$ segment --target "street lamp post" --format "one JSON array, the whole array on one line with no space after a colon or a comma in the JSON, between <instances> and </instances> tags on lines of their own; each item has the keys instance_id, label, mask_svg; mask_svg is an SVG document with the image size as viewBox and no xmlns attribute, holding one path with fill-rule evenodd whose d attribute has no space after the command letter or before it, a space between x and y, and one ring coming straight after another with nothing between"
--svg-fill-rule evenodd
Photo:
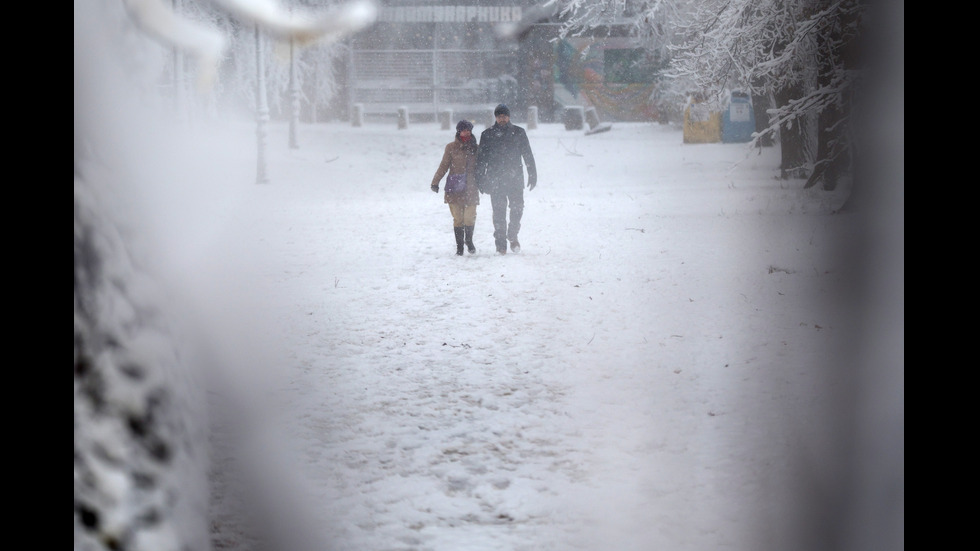
<instances>
[{"instance_id":1,"label":"street lamp post","mask_svg":"<svg viewBox=\"0 0 980 551\"><path fill-rule=\"evenodd\" d=\"M289 88L290 100L290 107L289 144L290 148L295 149L299 148L297 135L300 104L299 99L299 92L297 88L296 69L296 55L295 40L290 38Z\"/></svg>"},{"instance_id":2,"label":"street lamp post","mask_svg":"<svg viewBox=\"0 0 980 551\"><path fill-rule=\"evenodd\" d=\"M184 85L184 72L185 72L183 51L177 46L172 46L173 70L173 93L174 107L177 118L180 122L184 120L185 110ZM172 8L175 14L180 16L182 7L181 0L172 0Z\"/></svg>"},{"instance_id":3,"label":"street lamp post","mask_svg":"<svg viewBox=\"0 0 980 551\"><path fill-rule=\"evenodd\" d=\"M269 120L269 112L267 102L265 82L264 55L260 30L256 24L255 31L256 73L257 133L257 178L256 183L267 183L266 166L267 124Z\"/></svg>"}]
</instances>

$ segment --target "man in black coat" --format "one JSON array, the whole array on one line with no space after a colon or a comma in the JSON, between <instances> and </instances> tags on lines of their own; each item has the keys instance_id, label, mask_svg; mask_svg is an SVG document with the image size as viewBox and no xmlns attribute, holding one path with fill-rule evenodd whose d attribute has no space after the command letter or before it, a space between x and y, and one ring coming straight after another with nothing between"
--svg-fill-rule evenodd
<instances>
[{"instance_id":1,"label":"man in black coat","mask_svg":"<svg viewBox=\"0 0 980 551\"><path fill-rule=\"evenodd\" d=\"M506 105L500 104L494 110L495 124L481 132L476 164L477 185L481 193L490 194L495 243L498 254L506 254L508 240L513 253L521 251L518 238L524 206L524 167L528 173L527 190L534 190L537 178L535 162L525 130L510 123L510 111ZM508 225L508 208L510 217Z\"/></svg>"}]
</instances>

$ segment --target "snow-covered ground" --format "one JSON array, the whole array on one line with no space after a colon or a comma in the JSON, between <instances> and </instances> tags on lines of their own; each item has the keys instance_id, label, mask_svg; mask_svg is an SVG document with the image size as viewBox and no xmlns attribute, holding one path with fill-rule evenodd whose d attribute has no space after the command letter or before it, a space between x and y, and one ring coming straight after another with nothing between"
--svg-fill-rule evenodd
<instances>
[{"instance_id":1,"label":"snow-covered ground","mask_svg":"<svg viewBox=\"0 0 980 551\"><path fill-rule=\"evenodd\" d=\"M863 298L850 285L859 267L850 245L862 226L860 214L839 211L848 190L801 190L803 182L778 180L779 149L750 150L743 144L685 144L677 127L615 122L611 131L590 136L550 123L528 131L538 166L538 188L527 192L520 253L500 256L493 251L490 200L485 195L477 213L476 254L457 258L448 208L428 184L453 133L434 124L300 125L298 149L290 149L286 124L271 124L267 154L269 183L256 184L254 124L225 127L225 143L200 131L174 154L199 160L176 185L153 186L141 195L170 279L180 283L225 366L214 389L248 396L250 412L271 430L259 439L263 455L287 442L278 485L297 484L288 498L336 550L615 550L802 549L832 535L813 526L841 514L841 500L860 508L848 475L857 469L850 443L867 405L884 417L887 455L904 454L904 343L888 332L884 342L902 352L885 372L891 392L882 401L876 385L859 385L859 351L849 348L866 328ZM904 466L873 489L902 490L892 506L904 508Z\"/></svg>"}]
</instances>

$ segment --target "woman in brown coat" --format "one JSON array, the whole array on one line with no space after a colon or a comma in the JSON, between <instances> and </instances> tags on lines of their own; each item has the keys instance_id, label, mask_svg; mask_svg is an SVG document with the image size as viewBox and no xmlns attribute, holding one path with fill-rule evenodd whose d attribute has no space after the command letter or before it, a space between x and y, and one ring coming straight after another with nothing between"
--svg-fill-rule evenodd
<instances>
[{"instance_id":1,"label":"woman in brown coat","mask_svg":"<svg viewBox=\"0 0 980 551\"><path fill-rule=\"evenodd\" d=\"M457 248L456 255L463 256L464 242L470 254L476 253L476 249L472 240L480 194L476 186L475 171L477 144L476 138L472 134L473 124L466 120L462 120L457 123L455 140L445 146L443 157L430 185L431 190L438 193L440 182L447 173L444 201L449 207L453 220L453 226Z\"/></svg>"}]
</instances>

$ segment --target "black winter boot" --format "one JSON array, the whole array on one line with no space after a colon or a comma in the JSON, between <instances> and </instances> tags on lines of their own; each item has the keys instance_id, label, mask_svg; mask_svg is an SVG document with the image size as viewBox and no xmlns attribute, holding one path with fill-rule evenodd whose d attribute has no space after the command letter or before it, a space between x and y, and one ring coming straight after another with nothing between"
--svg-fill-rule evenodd
<instances>
[{"instance_id":1,"label":"black winter boot","mask_svg":"<svg viewBox=\"0 0 980 551\"><path fill-rule=\"evenodd\" d=\"M473 238L474 226L470 225L471 226L464 226L465 243L467 247L470 254L473 254L477 251L473 243L472 238Z\"/></svg>"},{"instance_id":2,"label":"black winter boot","mask_svg":"<svg viewBox=\"0 0 980 551\"><path fill-rule=\"evenodd\" d=\"M507 253L507 240L495 239L497 253L502 255Z\"/></svg>"},{"instance_id":3,"label":"black winter boot","mask_svg":"<svg viewBox=\"0 0 980 551\"><path fill-rule=\"evenodd\" d=\"M457 248L456 255L461 256L463 255L464 245L464 227L454 227L454 232Z\"/></svg>"}]
</instances>

